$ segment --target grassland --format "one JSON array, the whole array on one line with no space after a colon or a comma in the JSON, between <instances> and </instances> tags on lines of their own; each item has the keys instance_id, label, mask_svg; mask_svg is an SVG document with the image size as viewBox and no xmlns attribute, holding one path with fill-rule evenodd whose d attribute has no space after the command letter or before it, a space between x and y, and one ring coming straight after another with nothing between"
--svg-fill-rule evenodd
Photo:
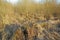
<instances>
[{"instance_id":1,"label":"grassland","mask_svg":"<svg viewBox=\"0 0 60 40\"><path fill-rule=\"evenodd\" d=\"M19 4L16 6L10 5L12 4L0 2L0 40L60 40L60 14L59 16L60 12L60 6L59 8L60 5L56 5L55 3L51 3L39 4L33 4L27 5L29 4L25 5L26 4L22 5L19 5Z\"/></svg>"}]
</instances>

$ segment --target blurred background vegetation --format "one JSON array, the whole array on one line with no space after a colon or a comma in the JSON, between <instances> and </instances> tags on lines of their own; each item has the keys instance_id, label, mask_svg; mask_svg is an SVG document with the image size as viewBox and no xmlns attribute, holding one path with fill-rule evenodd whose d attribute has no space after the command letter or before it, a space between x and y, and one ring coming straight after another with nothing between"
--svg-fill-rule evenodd
<instances>
[{"instance_id":1,"label":"blurred background vegetation","mask_svg":"<svg viewBox=\"0 0 60 40\"><path fill-rule=\"evenodd\" d=\"M31 0L21 0L24 2L20 2L21 1L19 0L19 2L15 3L16 4L12 4L8 2L5 0L0 0L0 33L1 31L3 35L4 34L2 37L2 39L1 38L0 36L0 38L1 40L56 40L60 40L60 29L59 31L60 25L60 3L57 3L57 0L47 0L43 2L42 1L37 3L38 2L35 2ZM15 29L15 26L18 27L17 25L20 25L18 29L13 32L14 31L10 31L10 29ZM10 27L12 27L8 29L9 28L7 28L9 31L11 33L8 33L8 31L6 32L4 31L7 26ZM12 36L9 37L9 39L7 35L11 35L14 34L12 39L11 38ZM7 36L7 38L4 37ZM12 26L15 25L14 27Z\"/></svg>"}]
</instances>

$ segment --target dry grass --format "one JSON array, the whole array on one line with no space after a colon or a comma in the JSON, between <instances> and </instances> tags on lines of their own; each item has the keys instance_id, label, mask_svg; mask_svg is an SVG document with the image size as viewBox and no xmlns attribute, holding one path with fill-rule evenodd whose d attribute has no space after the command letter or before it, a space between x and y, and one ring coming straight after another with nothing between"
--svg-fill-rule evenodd
<instances>
[{"instance_id":1,"label":"dry grass","mask_svg":"<svg viewBox=\"0 0 60 40\"><path fill-rule=\"evenodd\" d=\"M57 17L58 19L56 21L55 18L50 11L48 13L51 13L51 14L46 14L47 13L46 10L42 8L45 8L48 9L49 7L48 8L44 6L42 7L42 5L40 9L33 6L32 7L29 7L29 9L27 8L27 9L24 9L25 8L24 6L19 9L18 7L16 8L9 4L9 5L8 4L1 4L1 6L0 6L1 9L0 9L0 40L60 40L60 20L57 15ZM37 7L40 7L40 6L37 6ZM5 7L4 5L6 5ZM43 11L41 11L42 9ZM54 9L53 11L55 11ZM32 8L30 9L30 8ZM36 5L35 5L36 6ZM20 6L19 7L20 7ZM54 8L55 9L55 8Z\"/></svg>"}]
</instances>

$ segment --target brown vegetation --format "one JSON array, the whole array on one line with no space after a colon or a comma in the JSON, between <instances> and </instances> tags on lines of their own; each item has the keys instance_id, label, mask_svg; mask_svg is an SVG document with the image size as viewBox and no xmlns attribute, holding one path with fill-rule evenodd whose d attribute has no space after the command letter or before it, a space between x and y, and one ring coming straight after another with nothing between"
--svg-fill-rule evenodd
<instances>
[{"instance_id":1,"label":"brown vegetation","mask_svg":"<svg viewBox=\"0 0 60 40\"><path fill-rule=\"evenodd\" d=\"M59 8L60 5L58 5L54 2L49 3L51 2L47 2L43 4L35 4L33 3L29 5L28 3L27 5L25 4L19 5L19 4L16 6L14 6L8 3L2 2L0 0L0 40L60 40L60 14L59 16L60 12L60 6Z\"/></svg>"}]
</instances>

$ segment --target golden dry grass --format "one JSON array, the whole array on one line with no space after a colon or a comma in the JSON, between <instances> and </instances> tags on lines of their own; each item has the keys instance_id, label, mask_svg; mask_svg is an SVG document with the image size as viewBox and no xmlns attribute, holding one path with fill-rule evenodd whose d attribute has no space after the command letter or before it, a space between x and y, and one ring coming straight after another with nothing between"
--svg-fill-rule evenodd
<instances>
[{"instance_id":1,"label":"golden dry grass","mask_svg":"<svg viewBox=\"0 0 60 40\"><path fill-rule=\"evenodd\" d=\"M50 4L48 7L45 3L44 5L40 5L41 6L37 5L37 6L36 5L31 5L31 6L25 7L24 5L22 8L21 6L14 7L11 4L4 4L4 3L0 3L2 5L0 6L0 40L60 40L60 19L59 18L60 18L60 15L59 16L57 16L57 20L55 20L55 18L53 14L56 10L55 10L55 7L54 7L55 5L54 6ZM47 10L49 10L48 13ZM51 12L51 10L53 11ZM58 13L56 13L58 15ZM4 6L4 5L6 5ZM41 7L39 8L39 7ZM52 9L52 8L54 8ZM52 13L50 14L50 13ZM36 7L35 6L36 6ZM51 8L51 9L50 9Z\"/></svg>"}]
</instances>

